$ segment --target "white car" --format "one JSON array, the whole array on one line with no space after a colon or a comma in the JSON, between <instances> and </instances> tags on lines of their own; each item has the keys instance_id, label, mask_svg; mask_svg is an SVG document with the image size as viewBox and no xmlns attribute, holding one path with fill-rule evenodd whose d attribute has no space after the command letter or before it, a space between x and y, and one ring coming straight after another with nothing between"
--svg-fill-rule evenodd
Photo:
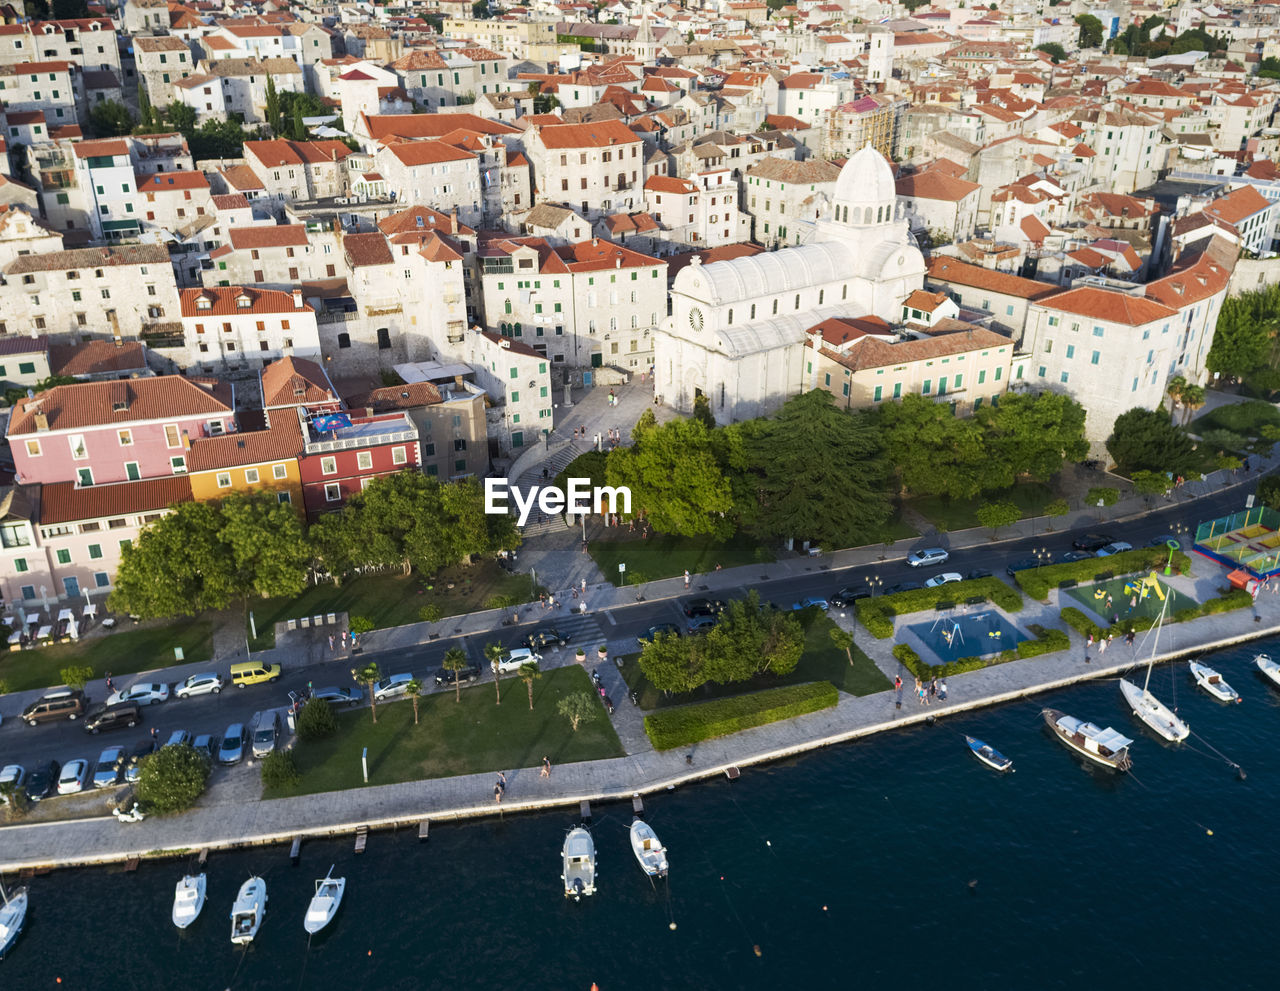
<instances>
[{"instance_id":1,"label":"white car","mask_svg":"<svg viewBox=\"0 0 1280 991\"><path fill-rule=\"evenodd\" d=\"M415 679L411 673L401 673L392 675L375 684L373 688L373 697L375 702L387 701L404 695L410 682Z\"/></svg>"},{"instance_id":2,"label":"white car","mask_svg":"<svg viewBox=\"0 0 1280 991\"><path fill-rule=\"evenodd\" d=\"M121 689L111 694L106 700L106 706L112 706L125 702L134 702L140 705L150 705L165 701L169 698L170 690L169 685L164 683L136 683L125 689Z\"/></svg>"},{"instance_id":3,"label":"white car","mask_svg":"<svg viewBox=\"0 0 1280 991\"><path fill-rule=\"evenodd\" d=\"M218 694L222 690L223 681L220 675L214 672L204 672L190 676L184 681L173 686L173 693L178 699L183 699L193 696L211 693Z\"/></svg>"},{"instance_id":4,"label":"white car","mask_svg":"<svg viewBox=\"0 0 1280 991\"><path fill-rule=\"evenodd\" d=\"M15 764L9 764L0 769L0 787L10 784L15 792L22 788L26 779L26 772L23 766ZM0 805L8 804L3 792L0 791Z\"/></svg>"},{"instance_id":5,"label":"white car","mask_svg":"<svg viewBox=\"0 0 1280 991\"><path fill-rule=\"evenodd\" d=\"M937 564L944 564L949 558L949 554L944 548L928 548L923 550L913 551L907 556L906 563L912 567L918 567Z\"/></svg>"},{"instance_id":6,"label":"white car","mask_svg":"<svg viewBox=\"0 0 1280 991\"><path fill-rule=\"evenodd\" d=\"M500 656L496 663L496 667L499 672L508 673L519 671L522 665L526 663L542 663L542 656L528 648L514 648Z\"/></svg>"},{"instance_id":7,"label":"white car","mask_svg":"<svg viewBox=\"0 0 1280 991\"><path fill-rule=\"evenodd\" d=\"M960 582L964 579L960 573L950 572L946 572L934 576L925 582L926 587L931 588L935 588L949 583Z\"/></svg>"},{"instance_id":8,"label":"white car","mask_svg":"<svg viewBox=\"0 0 1280 991\"><path fill-rule=\"evenodd\" d=\"M1094 555L1099 558L1109 556L1134 549L1130 543L1123 541L1115 541L1098 550Z\"/></svg>"},{"instance_id":9,"label":"white car","mask_svg":"<svg viewBox=\"0 0 1280 991\"><path fill-rule=\"evenodd\" d=\"M89 762L84 759L75 759L66 763L63 767L57 783L57 794L66 795L79 793L84 789L89 770Z\"/></svg>"}]
</instances>

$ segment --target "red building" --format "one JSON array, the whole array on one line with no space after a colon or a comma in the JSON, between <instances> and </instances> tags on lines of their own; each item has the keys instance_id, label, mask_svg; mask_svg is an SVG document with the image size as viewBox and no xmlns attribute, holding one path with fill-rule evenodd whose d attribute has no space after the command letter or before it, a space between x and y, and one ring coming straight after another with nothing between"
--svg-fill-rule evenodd
<instances>
[{"instance_id":1,"label":"red building","mask_svg":"<svg viewBox=\"0 0 1280 991\"><path fill-rule=\"evenodd\" d=\"M406 413L400 412L368 416L350 415L345 418L348 422L331 430L316 428L328 414L314 415L300 408L298 414L303 429L304 447L298 458L307 519L314 520L324 513L338 510L351 495L362 490L372 479L410 468L419 471L421 462L417 427Z\"/></svg>"}]
</instances>

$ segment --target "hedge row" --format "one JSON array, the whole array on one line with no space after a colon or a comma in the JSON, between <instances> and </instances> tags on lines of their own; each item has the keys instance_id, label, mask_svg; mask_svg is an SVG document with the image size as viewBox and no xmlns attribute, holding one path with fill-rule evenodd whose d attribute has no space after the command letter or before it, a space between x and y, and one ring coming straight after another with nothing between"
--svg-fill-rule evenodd
<instances>
[{"instance_id":1,"label":"hedge row","mask_svg":"<svg viewBox=\"0 0 1280 991\"><path fill-rule=\"evenodd\" d=\"M1046 600L1051 589L1066 581L1091 582L1096 575L1106 572L1119 576L1156 569L1163 569L1168 560L1168 548L1139 548L1100 559L1095 558L1016 571L1015 579L1024 592L1037 600ZM1190 573L1191 561L1188 555L1176 550L1173 554L1173 566L1179 574Z\"/></svg>"},{"instance_id":2,"label":"hedge row","mask_svg":"<svg viewBox=\"0 0 1280 991\"><path fill-rule=\"evenodd\" d=\"M1089 619L1082 610L1072 607L1067 607L1061 610L1061 617L1065 622L1083 636L1093 636L1095 640L1108 635L1123 636L1130 631L1143 632L1155 625L1155 619L1145 616L1124 620L1110 627L1100 626ZM1185 622L1209 615L1218 614L1248 607L1252 604L1252 596L1244 589L1231 589L1203 603L1166 615L1166 622Z\"/></svg>"},{"instance_id":3,"label":"hedge row","mask_svg":"<svg viewBox=\"0 0 1280 991\"><path fill-rule=\"evenodd\" d=\"M659 750L667 750L835 706L838 701L838 692L830 682L823 681L782 687L728 698L664 709L645 717L645 730L655 748Z\"/></svg>"},{"instance_id":4,"label":"hedge row","mask_svg":"<svg viewBox=\"0 0 1280 991\"><path fill-rule=\"evenodd\" d=\"M934 609L940 601L963 602L970 598L983 597L1007 612L1015 612L1021 609L1023 602L1019 592L998 578L992 577L947 584L934 588L925 588L857 600L856 609L859 621L874 636L880 639L889 639L894 633L893 617Z\"/></svg>"}]
</instances>

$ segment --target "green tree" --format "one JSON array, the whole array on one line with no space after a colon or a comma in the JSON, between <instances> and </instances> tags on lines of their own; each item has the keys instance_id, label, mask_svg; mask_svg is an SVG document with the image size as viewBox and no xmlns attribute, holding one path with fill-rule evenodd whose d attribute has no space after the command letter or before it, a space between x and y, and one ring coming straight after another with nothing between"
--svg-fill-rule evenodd
<instances>
[{"instance_id":1,"label":"green tree","mask_svg":"<svg viewBox=\"0 0 1280 991\"><path fill-rule=\"evenodd\" d=\"M541 677L541 671L537 662L530 661L521 665L518 672L519 676L526 686L528 694L529 709L533 711L533 682Z\"/></svg>"},{"instance_id":2,"label":"green tree","mask_svg":"<svg viewBox=\"0 0 1280 991\"><path fill-rule=\"evenodd\" d=\"M1088 442L1084 439L1085 411L1081 404L1061 393L1045 391L1038 394L1005 394L998 405L981 409L975 418L984 430L984 441L990 457L989 475L984 490L1009 488L1019 475L1045 482L1060 471L1065 461L1078 461L1088 455Z\"/></svg>"},{"instance_id":3,"label":"green tree","mask_svg":"<svg viewBox=\"0 0 1280 991\"><path fill-rule=\"evenodd\" d=\"M1052 519L1054 519L1064 516L1069 512L1069 506L1066 500L1060 498L1047 503L1043 508L1044 514ZM1046 528L1052 530L1051 525Z\"/></svg>"},{"instance_id":4,"label":"green tree","mask_svg":"<svg viewBox=\"0 0 1280 991\"><path fill-rule=\"evenodd\" d=\"M1175 414L1180 403L1183 394L1188 385L1187 380L1181 375L1171 377L1166 386L1166 394L1170 397L1171 405L1171 413Z\"/></svg>"},{"instance_id":5,"label":"green tree","mask_svg":"<svg viewBox=\"0 0 1280 991\"><path fill-rule=\"evenodd\" d=\"M461 679L458 674L468 666L465 652L460 648L455 646L446 651L441 666L446 670L454 673L454 678L456 701L460 703L460 693Z\"/></svg>"},{"instance_id":6,"label":"green tree","mask_svg":"<svg viewBox=\"0 0 1280 991\"><path fill-rule=\"evenodd\" d=\"M982 525L989 528L992 532L992 539L994 540L1000 528L1012 525L1021 519L1021 511L1017 505L1008 501L996 501L982 503L975 511L975 516Z\"/></svg>"},{"instance_id":7,"label":"green tree","mask_svg":"<svg viewBox=\"0 0 1280 991\"><path fill-rule=\"evenodd\" d=\"M210 770L209 762L188 743L176 746L166 746L144 757L141 762L137 792L141 804L148 813L164 815L184 811L192 806L205 790Z\"/></svg>"},{"instance_id":8,"label":"green tree","mask_svg":"<svg viewBox=\"0 0 1280 991\"><path fill-rule=\"evenodd\" d=\"M1192 384L1185 387L1181 393L1181 401L1183 408L1183 421L1184 425L1192 418L1192 414L1203 407L1206 401L1206 392L1202 386Z\"/></svg>"},{"instance_id":9,"label":"green tree","mask_svg":"<svg viewBox=\"0 0 1280 991\"><path fill-rule=\"evenodd\" d=\"M902 4L909 12L913 13L918 9L929 4L932 0L902 0Z\"/></svg>"},{"instance_id":10,"label":"green tree","mask_svg":"<svg viewBox=\"0 0 1280 991\"><path fill-rule=\"evenodd\" d=\"M268 74L266 84L264 115L267 123L275 132L279 133L281 126L280 103L273 77Z\"/></svg>"},{"instance_id":11,"label":"green tree","mask_svg":"<svg viewBox=\"0 0 1280 991\"><path fill-rule=\"evenodd\" d=\"M72 20L89 18L91 15L86 0L53 0L49 7L53 20Z\"/></svg>"},{"instance_id":12,"label":"green tree","mask_svg":"<svg viewBox=\"0 0 1280 991\"><path fill-rule=\"evenodd\" d=\"M410 700L413 708L415 725L419 725L419 702L423 687L421 682L418 678L413 678L407 683L405 693Z\"/></svg>"},{"instance_id":13,"label":"green tree","mask_svg":"<svg viewBox=\"0 0 1280 991\"><path fill-rule=\"evenodd\" d=\"M1057 64L1066 58L1066 53L1062 45L1056 42L1049 42L1036 46L1035 50L1044 52L1050 56L1053 63Z\"/></svg>"},{"instance_id":14,"label":"green tree","mask_svg":"<svg viewBox=\"0 0 1280 991\"><path fill-rule=\"evenodd\" d=\"M435 623L440 621L442 617L442 611L439 605L432 603L421 607L418 611L418 617L421 622L430 623Z\"/></svg>"},{"instance_id":15,"label":"green tree","mask_svg":"<svg viewBox=\"0 0 1280 991\"><path fill-rule=\"evenodd\" d=\"M642 648L638 662L646 677L655 688L662 692L679 694L690 691L707 681L702 669L705 636L695 636L684 638L660 636L648 641Z\"/></svg>"},{"instance_id":16,"label":"green tree","mask_svg":"<svg viewBox=\"0 0 1280 991\"><path fill-rule=\"evenodd\" d=\"M471 8L473 18L478 19L487 19L491 16L487 0L475 0Z\"/></svg>"},{"instance_id":17,"label":"green tree","mask_svg":"<svg viewBox=\"0 0 1280 991\"><path fill-rule=\"evenodd\" d=\"M312 558L312 552L298 516L291 505L279 501L273 491L259 491L229 495L221 504L222 525L219 536L230 552L235 570L234 582L244 595L255 594L264 597L292 597L301 593L307 585L307 567Z\"/></svg>"},{"instance_id":18,"label":"green tree","mask_svg":"<svg viewBox=\"0 0 1280 991\"><path fill-rule=\"evenodd\" d=\"M1131 480L1136 493L1145 496L1149 505L1152 497L1166 492L1172 484L1164 473L1142 470L1133 473Z\"/></svg>"},{"instance_id":19,"label":"green tree","mask_svg":"<svg viewBox=\"0 0 1280 991\"><path fill-rule=\"evenodd\" d=\"M326 738L335 734L339 728L337 719L329 703L319 698L311 698L302 707L297 716L296 729L299 740L312 741Z\"/></svg>"},{"instance_id":20,"label":"green tree","mask_svg":"<svg viewBox=\"0 0 1280 991\"><path fill-rule=\"evenodd\" d=\"M1129 475L1143 469L1183 475L1193 467L1194 445L1190 438L1170 421L1164 410L1148 410L1139 407L1129 410L1116 419L1112 434L1106 442L1107 449L1121 471Z\"/></svg>"},{"instance_id":21,"label":"green tree","mask_svg":"<svg viewBox=\"0 0 1280 991\"><path fill-rule=\"evenodd\" d=\"M711 432L716 426L714 415L711 409L710 402L706 395L699 392L695 397L692 416Z\"/></svg>"},{"instance_id":22,"label":"green tree","mask_svg":"<svg viewBox=\"0 0 1280 991\"><path fill-rule=\"evenodd\" d=\"M348 626L350 633L354 636L362 635L373 630L375 626L374 622L368 617L361 615L349 617Z\"/></svg>"},{"instance_id":23,"label":"green tree","mask_svg":"<svg viewBox=\"0 0 1280 991\"><path fill-rule=\"evenodd\" d=\"M298 768L292 751L277 749L268 754L261 762L260 772L263 785L269 788L287 788L295 785L301 781L301 774Z\"/></svg>"},{"instance_id":24,"label":"green tree","mask_svg":"<svg viewBox=\"0 0 1280 991\"><path fill-rule=\"evenodd\" d=\"M1075 22L1079 27L1078 42L1081 48L1097 48L1102 46L1103 40L1103 24L1095 15L1085 13L1075 17Z\"/></svg>"},{"instance_id":25,"label":"green tree","mask_svg":"<svg viewBox=\"0 0 1280 991\"><path fill-rule=\"evenodd\" d=\"M303 141L307 140L309 136L303 114L303 109L301 104L295 104L291 118L291 137L296 141Z\"/></svg>"},{"instance_id":26,"label":"green tree","mask_svg":"<svg viewBox=\"0 0 1280 991\"><path fill-rule=\"evenodd\" d=\"M156 123L154 109L151 104L145 81L138 85L137 94L139 109L139 128L145 131L154 127Z\"/></svg>"},{"instance_id":27,"label":"green tree","mask_svg":"<svg viewBox=\"0 0 1280 991\"><path fill-rule=\"evenodd\" d=\"M132 131L137 122L124 104L114 100L105 100L94 104L89 113L89 120L95 134L100 137L111 137L127 135Z\"/></svg>"},{"instance_id":28,"label":"green tree","mask_svg":"<svg viewBox=\"0 0 1280 991\"><path fill-rule=\"evenodd\" d=\"M177 101L173 101L164 109L164 116L171 126L190 139L196 128L197 115L192 107Z\"/></svg>"},{"instance_id":29,"label":"green tree","mask_svg":"<svg viewBox=\"0 0 1280 991\"><path fill-rule=\"evenodd\" d=\"M81 665L72 665L60 670L59 675L63 684L77 691L83 691L87 683L95 677L94 667Z\"/></svg>"},{"instance_id":30,"label":"green tree","mask_svg":"<svg viewBox=\"0 0 1280 991\"><path fill-rule=\"evenodd\" d=\"M378 663L369 663L361 668L353 670L353 674L357 682L363 686L368 696L373 723L376 724L376 700L374 696L374 687L381 681L383 676Z\"/></svg>"},{"instance_id":31,"label":"green tree","mask_svg":"<svg viewBox=\"0 0 1280 991\"><path fill-rule=\"evenodd\" d=\"M1265 58L1261 62L1257 74L1260 78L1280 79L1280 59L1273 56Z\"/></svg>"},{"instance_id":32,"label":"green tree","mask_svg":"<svg viewBox=\"0 0 1280 991\"><path fill-rule=\"evenodd\" d=\"M590 693L583 691L578 691L565 696L557 702L557 712L569 720L573 731L577 731L581 723L593 721L597 717L599 707L596 700Z\"/></svg>"},{"instance_id":33,"label":"green tree","mask_svg":"<svg viewBox=\"0 0 1280 991\"><path fill-rule=\"evenodd\" d=\"M1119 490L1113 487L1091 487L1087 492L1085 497L1086 503L1092 506L1109 507L1115 504L1119 499Z\"/></svg>"},{"instance_id":34,"label":"green tree","mask_svg":"<svg viewBox=\"0 0 1280 991\"><path fill-rule=\"evenodd\" d=\"M485 645L484 654L494 675L496 700L495 704L500 705L500 671L497 663L505 651L499 643L491 642Z\"/></svg>"},{"instance_id":35,"label":"green tree","mask_svg":"<svg viewBox=\"0 0 1280 991\"><path fill-rule=\"evenodd\" d=\"M947 406L918 395L908 395L899 402L885 404L880 411L886 456L896 466L903 486L910 492L921 495L939 495L955 499L970 499L986 488L1000 488L1003 475L993 479L991 460L983 428L976 419L958 419Z\"/></svg>"},{"instance_id":36,"label":"green tree","mask_svg":"<svg viewBox=\"0 0 1280 991\"><path fill-rule=\"evenodd\" d=\"M1205 363L1208 370L1230 378L1242 378L1266 363L1275 334L1277 315L1280 315L1275 287L1270 290L1225 297L1218 317L1213 342Z\"/></svg>"},{"instance_id":37,"label":"green tree","mask_svg":"<svg viewBox=\"0 0 1280 991\"><path fill-rule=\"evenodd\" d=\"M124 547L113 590L108 599L109 609L149 619L176 616L191 616L203 611L224 609L241 593L236 581L235 563L229 546L221 539L222 513L217 503L191 502L175 504L169 513L143 530L135 543Z\"/></svg>"},{"instance_id":38,"label":"green tree","mask_svg":"<svg viewBox=\"0 0 1280 991\"><path fill-rule=\"evenodd\" d=\"M1269 475L1259 481L1256 490L1257 500L1269 508L1280 511L1280 475Z\"/></svg>"},{"instance_id":39,"label":"green tree","mask_svg":"<svg viewBox=\"0 0 1280 991\"><path fill-rule=\"evenodd\" d=\"M25 790L12 781L7 781L0 785L0 798L4 798L0 804L4 807L5 818L10 821L22 818L30 808L30 801L27 796Z\"/></svg>"},{"instance_id":40,"label":"green tree","mask_svg":"<svg viewBox=\"0 0 1280 991\"><path fill-rule=\"evenodd\" d=\"M854 641L853 635L849 632L838 626L833 625L828 631L830 640L835 647L845 652L851 666L854 662L852 654L852 648Z\"/></svg>"}]
</instances>

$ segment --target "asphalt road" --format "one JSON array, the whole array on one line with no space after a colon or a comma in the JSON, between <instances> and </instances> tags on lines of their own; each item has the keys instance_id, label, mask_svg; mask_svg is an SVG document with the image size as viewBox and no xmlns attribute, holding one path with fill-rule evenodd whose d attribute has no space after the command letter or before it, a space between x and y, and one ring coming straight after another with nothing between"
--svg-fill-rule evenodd
<instances>
[{"instance_id":1,"label":"asphalt road","mask_svg":"<svg viewBox=\"0 0 1280 991\"><path fill-rule=\"evenodd\" d=\"M1035 550L1048 551L1055 562L1071 548L1072 537L1086 531L1105 533L1140 547L1157 535L1171 534L1179 523L1191 531L1199 521L1243 508L1244 496L1253 486L1237 486L1207 498L1162 504L1140 519L1041 534L1035 537L957 550L945 565L914 569L900 559L862 566L765 581L703 593L694 588L689 595L726 599L743 596L753 587L763 600L785 607L808 596L828 597L846 585L863 585L871 581L878 593L904 581L922 582L938 572L986 570L1002 576L1010 563L1034 558ZM142 726L90 736L78 720L27 726L15 717L6 718L0 729L0 764L17 763L29 768L41 760L55 759L62 763L80 757L94 760L102 749L115 744L130 746L155 726L162 741L177 729L221 735L231 723L247 723L256 711L288 705L290 691L303 691L311 681L316 687L352 685L350 657L292 669L287 668L277 684L225 689L219 694L169 701L144 708ZM657 623L686 623L679 600L664 599L621 606L608 610L609 616L591 615L585 631L579 618L550 620L548 625L564 625L571 632L569 647L544 649L544 667L571 663L576 645L592 647L602 641L634 637ZM422 679L425 691L437 691L433 680L446 650L459 643L474 663L487 669L482 648L491 640L513 647L538 624L531 623L479 635L445 638L408 649L362 655L365 661L377 661L385 674L410 672ZM939 541L921 537L915 547L947 545L946 534ZM164 680L164 674L150 674L135 680Z\"/></svg>"}]
</instances>

